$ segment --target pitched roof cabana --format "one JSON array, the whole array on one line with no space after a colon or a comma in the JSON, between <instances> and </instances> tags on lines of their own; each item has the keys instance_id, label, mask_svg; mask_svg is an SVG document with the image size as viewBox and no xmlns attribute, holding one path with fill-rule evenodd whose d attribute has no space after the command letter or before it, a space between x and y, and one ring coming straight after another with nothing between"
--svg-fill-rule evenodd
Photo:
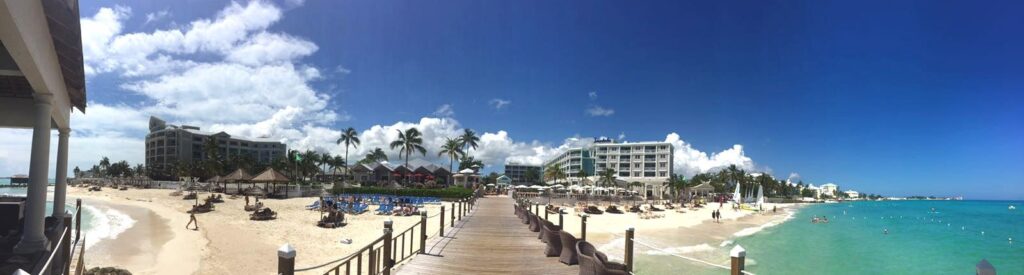
<instances>
[{"instance_id":1,"label":"pitched roof cabana","mask_svg":"<svg viewBox=\"0 0 1024 275\"><path fill-rule=\"evenodd\" d=\"M256 176L249 180L253 182L276 183L284 183L292 181L281 173L272 168L268 168Z\"/></svg>"},{"instance_id":2,"label":"pitched roof cabana","mask_svg":"<svg viewBox=\"0 0 1024 275\"><path fill-rule=\"evenodd\" d=\"M244 169L239 168L239 169L224 177L221 179L225 182L246 182L251 180L252 176L247 173Z\"/></svg>"}]
</instances>

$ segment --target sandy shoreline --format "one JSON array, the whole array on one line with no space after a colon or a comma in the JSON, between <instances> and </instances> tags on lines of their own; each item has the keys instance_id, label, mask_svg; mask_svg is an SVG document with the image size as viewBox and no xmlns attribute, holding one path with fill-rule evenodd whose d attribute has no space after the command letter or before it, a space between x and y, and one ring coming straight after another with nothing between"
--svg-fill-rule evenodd
<instances>
[{"instance_id":1,"label":"sandy shoreline","mask_svg":"<svg viewBox=\"0 0 1024 275\"><path fill-rule=\"evenodd\" d=\"M133 189L125 191L106 189L100 192L88 192L82 188L69 188L70 200L83 197L83 204L100 208L108 207L123 212L135 220L135 224L113 239L105 239L93 245L86 254L87 267L114 266L125 268L136 274L273 274L277 265L276 249L287 242L297 250L296 267L301 268L319 265L350 254L381 235L385 218L393 219L395 231L402 231L419 221L419 216L405 217L381 216L370 213L348 217L348 225L342 228L326 229L314 226L320 217L320 212L304 210L316 198L297 198L281 200L263 200L267 206L278 212L278 219L269 221L251 221L243 208L245 200L225 198L225 202L216 204L215 211L197 215L200 225L199 231L185 229L192 201L168 195L172 190L152 189ZM779 214L759 215L749 211L733 211L727 207L722 210L723 224L710 222L711 211L718 205L680 213L670 210L664 211L665 218L641 219L634 213L593 215L588 218L588 239L614 258L622 258L622 235L627 227L635 227L637 239L666 247L687 246L705 244L715 246L724 241L735 238L736 233L783 220L786 211L795 205L780 205ZM579 237L581 220L572 209L564 216L565 230ZM437 217L428 220L428 234L433 235L438 229ZM427 205L428 216L439 212L439 205ZM322 274L334 265L329 265L309 272ZM344 238L353 239L351 244L339 243ZM444 203L449 215L451 211L451 203ZM638 245L639 253L647 253L644 247ZM557 215L550 215L551 221L557 221Z\"/></svg>"},{"instance_id":2,"label":"sandy shoreline","mask_svg":"<svg viewBox=\"0 0 1024 275\"><path fill-rule=\"evenodd\" d=\"M137 274L271 274L277 269L276 249L287 242L297 250L296 267L300 268L318 265L348 255L382 235L384 219L393 219L395 230L405 230L420 220L419 216L401 217L376 215L369 213L348 217L348 225L342 228L326 229L315 226L320 217L320 212L304 210L316 198L296 198L280 200L261 200L278 214L278 219L269 221L252 221L248 219L249 212L243 210L244 200L225 198L225 202L216 204L215 211L196 215L200 225L199 231L185 230L188 219L187 211L194 201L168 195L172 190L152 189L132 189L125 191L106 189L100 192L89 192L82 188L69 188L69 198L83 198L83 204L116 209L127 214L137 223L113 240L103 240L86 251L87 267L118 266ZM432 234L438 230L437 217L428 221L428 233ZM438 214L440 205L427 205L428 215ZM324 273L332 265L309 272ZM352 244L341 244L340 239L352 239ZM200 193L201 198L210 193ZM445 203L449 210L452 204Z\"/></svg>"}]
</instances>

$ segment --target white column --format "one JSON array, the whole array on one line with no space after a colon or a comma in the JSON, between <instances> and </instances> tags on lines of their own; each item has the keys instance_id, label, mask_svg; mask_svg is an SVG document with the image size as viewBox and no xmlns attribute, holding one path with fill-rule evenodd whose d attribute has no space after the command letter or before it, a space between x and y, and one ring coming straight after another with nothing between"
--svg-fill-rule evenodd
<instances>
[{"instance_id":1,"label":"white column","mask_svg":"<svg viewBox=\"0 0 1024 275\"><path fill-rule=\"evenodd\" d=\"M69 135L69 129L58 129L58 142L56 166L55 185L54 199L52 216L59 221L63 220L65 212L65 208L67 184L68 143Z\"/></svg>"},{"instance_id":2,"label":"white column","mask_svg":"<svg viewBox=\"0 0 1024 275\"><path fill-rule=\"evenodd\" d=\"M51 125L52 95L48 94L34 94L35 108L29 173L30 183L27 192L27 196L22 238L14 249L16 253L32 253L49 249L49 242L44 234L44 222L46 198L48 179L48 163Z\"/></svg>"}]
</instances>

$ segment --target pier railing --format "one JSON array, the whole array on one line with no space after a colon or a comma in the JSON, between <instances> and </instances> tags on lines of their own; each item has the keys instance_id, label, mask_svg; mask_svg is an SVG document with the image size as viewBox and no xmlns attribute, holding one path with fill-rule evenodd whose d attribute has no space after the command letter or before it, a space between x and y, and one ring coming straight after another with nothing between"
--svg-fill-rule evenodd
<instances>
[{"instance_id":1,"label":"pier railing","mask_svg":"<svg viewBox=\"0 0 1024 275\"><path fill-rule=\"evenodd\" d=\"M72 267L77 273L84 269L84 239L81 233L81 199L77 199L76 206L73 215L65 215L61 221L58 228L54 229L55 234L50 236L50 239L58 239L54 242L53 249L45 256L45 261L39 261L32 269L32 274L44 275L55 274L71 274ZM79 261L73 261L75 256L78 256ZM82 247L83 249L76 251L77 247Z\"/></svg>"},{"instance_id":2,"label":"pier railing","mask_svg":"<svg viewBox=\"0 0 1024 275\"><path fill-rule=\"evenodd\" d=\"M290 245L286 244L278 250L279 259L278 274L292 275L298 272L311 271L334 265L321 274L327 275L356 274L379 275L377 274L389 275L396 264L402 263L418 254L425 254L427 250L427 239L444 235L446 221L450 221L447 227L454 229L456 222L461 220L468 214L475 204L477 197L468 197L451 203L451 210L446 212L446 206L442 205L439 212L429 217L425 211L420 211L420 220L399 233L395 234L393 228L393 221L389 220L385 221L382 235L357 251L339 259L315 266L296 269L294 263L296 252ZM437 217L440 226L439 230L432 234L428 235L427 227L429 220ZM445 214L450 212L450 216Z\"/></svg>"}]
</instances>

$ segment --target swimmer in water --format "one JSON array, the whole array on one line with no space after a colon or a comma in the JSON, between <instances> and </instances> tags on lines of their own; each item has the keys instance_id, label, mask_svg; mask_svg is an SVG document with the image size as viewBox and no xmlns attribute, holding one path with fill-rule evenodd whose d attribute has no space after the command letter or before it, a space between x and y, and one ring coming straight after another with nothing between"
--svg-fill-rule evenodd
<instances>
[{"instance_id":1,"label":"swimmer in water","mask_svg":"<svg viewBox=\"0 0 1024 275\"><path fill-rule=\"evenodd\" d=\"M884 236L885 235L889 234L888 233L888 230L887 229L883 229Z\"/></svg>"}]
</instances>

